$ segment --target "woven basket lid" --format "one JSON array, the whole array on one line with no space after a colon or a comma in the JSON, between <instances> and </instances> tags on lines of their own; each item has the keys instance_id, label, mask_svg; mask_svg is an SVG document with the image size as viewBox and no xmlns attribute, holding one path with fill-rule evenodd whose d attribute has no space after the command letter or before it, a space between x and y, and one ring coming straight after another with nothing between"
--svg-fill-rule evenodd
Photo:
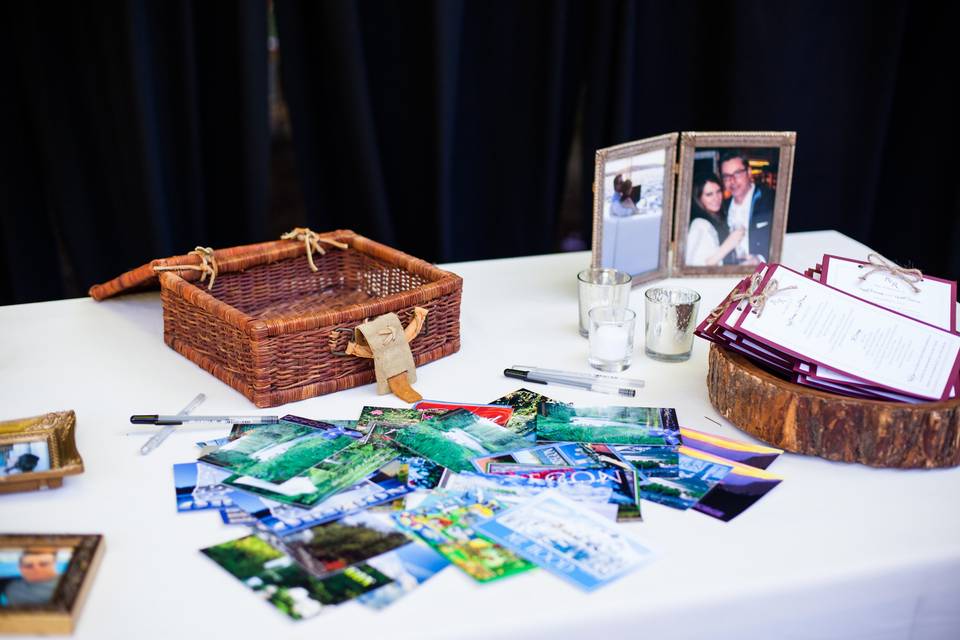
<instances>
[{"instance_id":1,"label":"woven basket lid","mask_svg":"<svg viewBox=\"0 0 960 640\"><path fill-rule=\"evenodd\" d=\"M93 285L88 292L91 297L98 301L122 294L159 287L159 276L154 267L189 264L196 265L201 263L200 257L194 253L165 258L155 259L146 264L126 272L104 283ZM303 243L297 240L278 240L214 250L214 257L220 264L241 263L249 266L252 260L257 263L264 263L288 257L292 254L305 252ZM356 234L348 229L318 234L322 237L333 237L340 241L349 243Z\"/></svg>"}]
</instances>

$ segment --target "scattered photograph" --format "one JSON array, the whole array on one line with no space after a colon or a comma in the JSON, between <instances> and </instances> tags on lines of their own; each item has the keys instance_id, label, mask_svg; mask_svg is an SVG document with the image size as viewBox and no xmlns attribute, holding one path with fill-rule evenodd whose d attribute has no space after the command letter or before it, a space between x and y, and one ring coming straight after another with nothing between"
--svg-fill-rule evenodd
<instances>
[{"instance_id":1,"label":"scattered photograph","mask_svg":"<svg viewBox=\"0 0 960 640\"><path fill-rule=\"evenodd\" d=\"M391 578L394 582L360 596L357 600L359 603L377 610L384 608L418 587L450 564L448 560L428 546L418 543L410 543L395 550L370 559L368 564Z\"/></svg>"},{"instance_id":2,"label":"scattered photograph","mask_svg":"<svg viewBox=\"0 0 960 640\"><path fill-rule=\"evenodd\" d=\"M287 481L323 459L353 443L359 435L324 423L286 416L277 424L261 425L225 445L205 454L199 458L200 462L224 468L237 475L252 477L267 483L278 484Z\"/></svg>"},{"instance_id":3,"label":"scattered photograph","mask_svg":"<svg viewBox=\"0 0 960 640\"><path fill-rule=\"evenodd\" d=\"M230 475L228 471L219 468L197 463L180 463L173 466L177 511L181 512L224 508L234 506L230 495L234 490L222 482Z\"/></svg>"},{"instance_id":4,"label":"scattered photograph","mask_svg":"<svg viewBox=\"0 0 960 640\"><path fill-rule=\"evenodd\" d=\"M323 524L372 507L400 499L414 490L408 483L409 464L398 458L390 462L359 483L330 497L312 508L306 509L259 497L245 491L233 491L232 495L237 506L254 518L258 527L279 536Z\"/></svg>"},{"instance_id":5,"label":"scattered photograph","mask_svg":"<svg viewBox=\"0 0 960 640\"><path fill-rule=\"evenodd\" d=\"M51 602L57 587L70 562L73 552L73 548L43 547L0 548L0 607L7 608L35 605L44 605Z\"/></svg>"},{"instance_id":6,"label":"scattered photograph","mask_svg":"<svg viewBox=\"0 0 960 640\"><path fill-rule=\"evenodd\" d=\"M364 406L356 425L356 430L366 435L370 434L375 426L398 428L416 425L423 421L445 414L448 410L442 409L427 409L382 407Z\"/></svg>"},{"instance_id":7,"label":"scattered photograph","mask_svg":"<svg viewBox=\"0 0 960 640\"><path fill-rule=\"evenodd\" d=\"M504 404L512 407L514 413L504 427L518 435L533 441L535 437L535 429L536 419L539 403L543 401L556 402L543 395L527 389L521 388L491 402L500 405Z\"/></svg>"},{"instance_id":8,"label":"scattered photograph","mask_svg":"<svg viewBox=\"0 0 960 640\"><path fill-rule=\"evenodd\" d=\"M747 465L730 462L731 471L692 507L697 511L724 521L729 521L741 514L777 486L783 479L764 470ZM709 460L714 458L708 454L700 454Z\"/></svg>"},{"instance_id":9,"label":"scattered photograph","mask_svg":"<svg viewBox=\"0 0 960 640\"><path fill-rule=\"evenodd\" d=\"M604 466L603 462L598 458L596 453L586 446L578 443L564 443L542 444L538 446L531 446L513 451L477 457L472 460L475 469L483 473L488 473L490 464L497 463L508 463L554 467L575 467L579 468Z\"/></svg>"},{"instance_id":10,"label":"scattered photograph","mask_svg":"<svg viewBox=\"0 0 960 640\"><path fill-rule=\"evenodd\" d=\"M392 582L390 578L371 566L364 563L348 566L321 579L315 578L288 555L257 535L249 536L200 550L208 557L280 611L295 620L310 618L318 614L325 608L349 601Z\"/></svg>"},{"instance_id":11,"label":"scattered photograph","mask_svg":"<svg viewBox=\"0 0 960 640\"><path fill-rule=\"evenodd\" d=\"M513 413L513 407L503 404L490 404L448 403L425 400L417 403L414 407L416 409L425 409L442 410L446 411L456 409L464 409L482 418L487 419L501 427L505 427L509 421Z\"/></svg>"},{"instance_id":12,"label":"scattered photograph","mask_svg":"<svg viewBox=\"0 0 960 640\"><path fill-rule=\"evenodd\" d=\"M235 525L254 526L258 523L257 519L243 509L234 504L234 506L223 508L219 510L222 522L227 525ZM246 495L241 492L235 492L236 495ZM234 500L236 503L236 496L234 496Z\"/></svg>"},{"instance_id":13,"label":"scattered photograph","mask_svg":"<svg viewBox=\"0 0 960 640\"><path fill-rule=\"evenodd\" d=\"M795 137L791 132L753 134L731 133L683 133L681 139L681 175L678 196L676 274L730 274L749 273L760 263L779 262L787 215Z\"/></svg>"},{"instance_id":14,"label":"scattered photograph","mask_svg":"<svg viewBox=\"0 0 960 640\"><path fill-rule=\"evenodd\" d=\"M394 516L401 529L417 537L475 580L484 583L512 576L533 569L535 565L485 537L474 533L473 525L487 519L505 507L494 499L473 502L454 495L431 500L429 505L415 510L402 512Z\"/></svg>"},{"instance_id":15,"label":"scattered photograph","mask_svg":"<svg viewBox=\"0 0 960 640\"><path fill-rule=\"evenodd\" d=\"M233 475L224 480L225 484L240 490L251 492L278 502L294 505L304 508L313 508L337 493L356 484L401 454L388 442L378 438L367 441L351 439L347 446L298 475L280 484L266 483L254 477Z\"/></svg>"},{"instance_id":16,"label":"scattered photograph","mask_svg":"<svg viewBox=\"0 0 960 640\"><path fill-rule=\"evenodd\" d=\"M385 431L384 436L415 454L431 460L455 472L471 470L475 468L471 461L478 456L514 450L529 446L529 442L512 432L466 410L457 409L422 423Z\"/></svg>"},{"instance_id":17,"label":"scattered photograph","mask_svg":"<svg viewBox=\"0 0 960 640\"><path fill-rule=\"evenodd\" d=\"M323 578L346 568L402 546L411 542L404 534L399 532L395 522L389 516L363 511L340 519L284 536L281 540L282 547L314 577Z\"/></svg>"},{"instance_id":18,"label":"scattered photograph","mask_svg":"<svg viewBox=\"0 0 960 640\"><path fill-rule=\"evenodd\" d=\"M685 510L693 506L730 473L734 463L727 464L719 459L707 457L703 454L682 446L679 451L679 476L675 478L646 478L639 476L639 490L641 498L681 510Z\"/></svg>"},{"instance_id":19,"label":"scattered photograph","mask_svg":"<svg viewBox=\"0 0 960 640\"><path fill-rule=\"evenodd\" d=\"M674 478L679 477L679 460L678 447L674 446L615 445L610 445L609 449L613 452L616 457L634 467L636 471L650 478ZM680 430L686 444L684 429Z\"/></svg>"},{"instance_id":20,"label":"scattered photograph","mask_svg":"<svg viewBox=\"0 0 960 640\"><path fill-rule=\"evenodd\" d=\"M616 269L632 275L636 284L665 274L668 268L668 252L673 214L673 165L676 152L677 133L597 150L594 183L593 244L593 266Z\"/></svg>"},{"instance_id":21,"label":"scattered photograph","mask_svg":"<svg viewBox=\"0 0 960 640\"><path fill-rule=\"evenodd\" d=\"M668 446L680 444L681 440L675 409L659 408L603 406L599 407L576 407L564 404L542 402L539 407L536 426L536 437L539 441L599 443L604 444L627 444Z\"/></svg>"},{"instance_id":22,"label":"scattered photograph","mask_svg":"<svg viewBox=\"0 0 960 640\"><path fill-rule=\"evenodd\" d=\"M570 500L554 491L547 491L523 503L498 514L476 526L476 530L530 561L588 591L601 587L645 563L651 558L651 551L625 534L621 528L587 509L581 504Z\"/></svg>"},{"instance_id":23,"label":"scattered photograph","mask_svg":"<svg viewBox=\"0 0 960 640\"><path fill-rule=\"evenodd\" d=\"M599 503L609 503L617 506L616 521L642 520L636 488L635 472L610 467L600 468L577 468L535 467L524 465L494 463L489 466L489 475L504 475L524 478L529 482L538 483L544 490L553 489L570 499L578 502ZM633 482L628 481L628 476L633 476Z\"/></svg>"},{"instance_id":24,"label":"scattered photograph","mask_svg":"<svg viewBox=\"0 0 960 640\"><path fill-rule=\"evenodd\" d=\"M423 457L403 454L397 460L405 467L406 471L407 484L411 489L418 490L426 490L436 488L445 469L440 465Z\"/></svg>"},{"instance_id":25,"label":"scattered photograph","mask_svg":"<svg viewBox=\"0 0 960 640\"><path fill-rule=\"evenodd\" d=\"M729 460L761 469L765 469L782 454L782 450L767 446L739 441L682 427L680 430L685 446Z\"/></svg>"},{"instance_id":26,"label":"scattered photograph","mask_svg":"<svg viewBox=\"0 0 960 640\"><path fill-rule=\"evenodd\" d=\"M48 439L42 439L37 441L0 444L0 477L29 473L47 471L51 470Z\"/></svg>"}]
</instances>

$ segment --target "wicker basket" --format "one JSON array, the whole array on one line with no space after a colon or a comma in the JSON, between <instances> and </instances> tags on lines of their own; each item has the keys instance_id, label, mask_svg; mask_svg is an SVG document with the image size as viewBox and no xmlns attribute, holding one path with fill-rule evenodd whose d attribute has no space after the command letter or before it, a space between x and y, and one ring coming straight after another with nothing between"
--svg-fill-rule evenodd
<instances>
[{"instance_id":1,"label":"wicker basket","mask_svg":"<svg viewBox=\"0 0 960 640\"><path fill-rule=\"evenodd\" d=\"M343 354L356 326L370 318L394 311L406 325L417 306L429 311L423 331L410 343L415 362L419 366L460 350L459 313L462 284L461 277L344 229L319 235L348 244L348 249L331 249L311 257L319 270L311 271L303 241L283 240L214 251L218 274L209 292L198 271L155 271L156 267L201 264L200 256L192 255L156 260L89 291L97 300L152 284L159 278L164 318L164 340L169 346L245 395L259 407L271 407L373 382L375 378L373 360Z\"/></svg>"}]
</instances>

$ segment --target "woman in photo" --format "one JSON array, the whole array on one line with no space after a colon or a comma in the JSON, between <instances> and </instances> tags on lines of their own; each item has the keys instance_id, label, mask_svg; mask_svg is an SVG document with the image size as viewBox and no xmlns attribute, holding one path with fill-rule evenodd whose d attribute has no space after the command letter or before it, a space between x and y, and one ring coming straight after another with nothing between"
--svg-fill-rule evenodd
<instances>
[{"instance_id":1,"label":"woman in photo","mask_svg":"<svg viewBox=\"0 0 960 640\"><path fill-rule=\"evenodd\" d=\"M637 208L631 197L631 193L633 188L632 181L628 179L625 181L619 173L615 178L613 183L614 193L611 199L610 214L615 217L625 217L633 215L637 213Z\"/></svg>"},{"instance_id":2,"label":"woman in photo","mask_svg":"<svg viewBox=\"0 0 960 640\"><path fill-rule=\"evenodd\" d=\"M685 250L685 263L689 266L714 266L738 264L735 249L745 234L743 229L730 230L727 225L724 207L722 182L714 173L697 175L694 182L690 221Z\"/></svg>"}]
</instances>

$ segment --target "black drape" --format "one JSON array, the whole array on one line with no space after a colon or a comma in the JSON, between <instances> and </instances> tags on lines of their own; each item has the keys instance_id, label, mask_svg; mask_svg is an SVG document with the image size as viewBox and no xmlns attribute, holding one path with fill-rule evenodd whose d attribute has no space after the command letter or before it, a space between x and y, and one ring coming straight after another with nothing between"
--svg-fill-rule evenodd
<instances>
[{"instance_id":1,"label":"black drape","mask_svg":"<svg viewBox=\"0 0 960 640\"><path fill-rule=\"evenodd\" d=\"M266 7L259 1L227 3L129 1L91 6L80 3L9 3L3 33L9 49L7 82L13 115L2 123L11 142L4 151L1 235L5 301L27 301L85 294L88 287L156 257L183 253L198 245L228 246L264 236L269 141L266 82Z\"/></svg>"},{"instance_id":2,"label":"black drape","mask_svg":"<svg viewBox=\"0 0 960 640\"><path fill-rule=\"evenodd\" d=\"M551 251L580 78L578 52L586 6L580 3L465 2L458 0L411 3L354 1L317 3L306 0L277 0L276 5L283 82L289 107L310 225L320 228L350 227L428 259L449 261Z\"/></svg>"},{"instance_id":3,"label":"black drape","mask_svg":"<svg viewBox=\"0 0 960 640\"><path fill-rule=\"evenodd\" d=\"M796 130L799 136L788 230L838 229L897 260L939 275L960 277L960 203L952 158L956 101L950 85L959 59L951 38L958 11L953 4L898 2L752 2L560 1L547 3L468 0L393 2L373 0L275 0L282 83L290 114L298 174L309 226L321 230L346 226L429 260L450 261L556 251L564 188L575 188L580 200L574 215L589 238L593 155L596 148L676 130ZM266 239L271 226L265 208L269 179L265 2L226 3L128 1L96 6L20 3L3 7L3 67L7 81L0 181L0 294L7 303L70 296L154 257L185 252L197 244L221 247ZM579 172L567 171L571 143L579 138Z\"/></svg>"}]
</instances>

